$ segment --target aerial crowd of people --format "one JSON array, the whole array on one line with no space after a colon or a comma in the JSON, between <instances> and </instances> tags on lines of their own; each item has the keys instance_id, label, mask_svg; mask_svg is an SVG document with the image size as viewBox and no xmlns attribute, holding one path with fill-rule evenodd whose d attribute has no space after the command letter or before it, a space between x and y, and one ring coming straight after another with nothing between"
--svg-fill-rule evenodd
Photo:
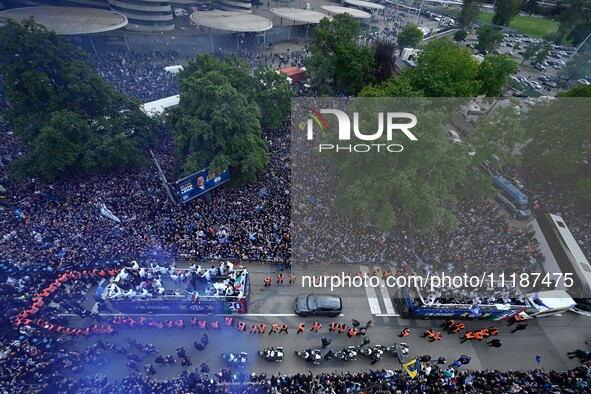
<instances>
[{"instance_id":1,"label":"aerial crowd of people","mask_svg":"<svg viewBox=\"0 0 591 394\"><path fill-rule=\"evenodd\" d=\"M0 121L0 184L7 189L0 200L0 298L1 302L0 387L3 392L128 393L173 392L226 393L297 393L358 391L371 386L374 393L399 392L467 393L520 391L532 393L553 390L588 393L591 373L585 365L569 371L465 371L434 365L417 379L407 379L402 371L379 370L360 373L246 374L226 369L214 373L205 365L185 370L178 378L161 380L152 373L135 371L121 381L110 381L104 374L77 377L81 364L100 365L108 364L109 352L123 353L120 345L106 344L80 349L72 338L30 325L15 327L14 320L18 313L30 306L32 297L41 292L60 274L113 267L114 261L132 261L141 256L142 260L154 262L184 258L271 261L277 264L287 264L292 253L291 212L291 120L289 116L281 129L264 132L270 151L269 167L256 183L242 188L221 187L214 191L211 204L199 198L185 205L172 204L162 187L155 170L151 165L140 170L61 180L50 185L32 178L18 182L10 177L6 167L9 162L23 154L19 141L7 125ZM306 264L353 263L370 264L388 260L402 272L421 272L452 271L458 267L468 272L478 272L511 262L511 269L519 271L536 262L524 233L509 226L496 205L489 201L465 200L457 207L458 228L434 239L417 236L409 229L383 234L370 225L338 218L324 199L322 188L331 188L308 179L306 184L321 190L308 192L316 197L297 207L305 249L297 252L306 255ZM146 54L116 52L103 54L95 60L99 74L120 90L144 102L179 93L176 76L164 71L163 65L174 59L174 53ZM538 194L542 207L562 213L586 253L591 249L590 217L570 206L555 187L529 181L531 175L523 173L523 178ZM56 326L68 319L54 314L59 310L102 321L103 317L84 308L89 284L99 285L101 278L91 278L89 282L70 284L67 292L60 292L36 317ZM162 125L160 141L155 153L166 175L173 174L176 167L170 132ZM141 284L141 267L137 266L118 279L120 283ZM99 204L105 204L122 222L117 223L100 215ZM140 346L146 354L155 354L155 345ZM339 232L339 244L334 241L335 227ZM185 281L196 280L201 271Z\"/></svg>"}]
</instances>

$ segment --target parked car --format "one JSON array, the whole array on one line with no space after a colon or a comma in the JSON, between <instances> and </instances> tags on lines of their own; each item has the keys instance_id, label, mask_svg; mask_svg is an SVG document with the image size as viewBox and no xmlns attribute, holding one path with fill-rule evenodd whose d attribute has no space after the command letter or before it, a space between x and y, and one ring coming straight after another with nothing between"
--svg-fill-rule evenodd
<instances>
[{"instance_id":1,"label":"parked car","mask_svg":"<svg viewBox=\"0 0 591 394\"><path fill-rule=\"evenodd\" d=\"M538 70L539 71L546 71L546 67L541 64L538 64L534 65L534 68Z\"/></svg>"},{"instance_id":2,"label":"parked car","mask_svg":"<svg viewBox=\"0 0 591 394\"><path fill-rule=\"evenodd\" d=\"M454 130L448 130L447 133L448 137L451 138L452 142L455 143L460 143L461 141L461 139L458 133Z\"/></svg>"},{"instance_id":3,"label":"parked car","mask_svg":"<svg viewBox=\"0 0 591 394\"><path fill-rule=\"evenodd\" d=\"M580 79L577 81L579 84L586 85L590 85L591 83L585 79Z\"/></svg>"},{"instance_id":4,"label":"parked car","mask_svg":"<svg viewBox=\"0 0 591 394\"><path fill-rule=\"evenodd\" d=\"M557 88L558 86L555 82L551 81L546 81L545 80L544 85L549 87L552 88Z\"/></svg>"},{"instance_id":5,"label":"parked car","mask_svg":"<svg viewBox=\"0 0 591 394\"><path fill-rule=\"evenodd\" d=\"M313 294L306 295L301 295L297 297L294 303L294 309L296 314L302 317L315 316L321 316L336 317L340 315L342 311L342 301L341 297L333 295Z\"/></svg>"},{"instance_id":6,"label":"parked car","mask_svg":"<svg viewBox=\"0 0 591 394\"><path fill-rule=\"evenodd\" d=\"M550 81L550 77L547 76L542 74L543 75L539 75L538 78L539 80L544 82L549 81Z\"/></svg>"},{"instance_id":7,"label":"parked car","mask_svg":"<svg viewBox=\"0 0 591 394\"><path fill-rule=\"evenodd\" d=\"M534 81L530 81L530 86L535 89L541 89L542 87L538 82Z\"/></svg>"},{"instance_id":8,"label":"parked car","mask_svg":"<svg viewBox=\"0 0 591 394\"><path fill-rule=\"evenodd\" d=\"M528 95L521 91L517 91L513 93L513 96L516 97L528 97Z\"/></svg>"}]
</instances>

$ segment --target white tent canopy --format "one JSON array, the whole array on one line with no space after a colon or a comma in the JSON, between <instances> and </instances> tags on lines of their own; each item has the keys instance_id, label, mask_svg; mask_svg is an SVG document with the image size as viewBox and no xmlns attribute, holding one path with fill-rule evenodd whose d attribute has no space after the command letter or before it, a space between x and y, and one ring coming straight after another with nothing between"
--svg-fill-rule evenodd
<instances>
[{"instance_id":1,"label":"white tent canopy","mask_svg":"<svg viewBox=\"0 0 591 394\"><path fill-rule=\"evenodd\" d=\"M182 65L174 65L172 66L168 66L164 68L165 70L166 71L171 73L176 74L181 71L185 69L184 68Z\"/></svg>"},{"instance_id":2,"label":"white tent canopy","mask_svg":"<svg viewBox=\"0 0 591 394\"><path fill-rule=\"evenodd\" d=\"M142 111L151 117L158 115L163 113L165 109L169 107L178 105L180 100L180 95L176 95L143 104L141 106Z\"/></svg>"}]
</instances>

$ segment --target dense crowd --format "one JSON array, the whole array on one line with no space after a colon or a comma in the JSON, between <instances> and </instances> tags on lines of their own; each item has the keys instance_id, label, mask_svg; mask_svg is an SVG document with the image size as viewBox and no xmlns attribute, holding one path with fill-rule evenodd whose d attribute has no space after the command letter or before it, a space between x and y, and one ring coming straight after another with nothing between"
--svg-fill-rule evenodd
<instances>
[{"instance_id":1,"label":"dense crowd","mask_svg":"<svg viewBox=\"0 0 591 394\"><path fill-rule=\"evenodd\" d=\"M401 371L378 371L355 374L343 373L247 376L225 370L216 373L204 372L201 367L173 379L161 380L135 372L119 382L113 382L103 375L74 378L62 371L74 369L81 361L101 366L107 357L95 349L63 351L69 339L29 326L14 328L10 319L30 304L31 297L46 287L58 271L93 269L115 259L130 261L139 255L148 259L179 257L287 261L291 254L290 207L290 118L283 127L265 135L270 148L270 161L266 172L252 185L241 188L224 187L215 190L210 205L201 198L180 206L172 204L162 189L154 167L81 179L70 179L48 184L32 179L18 182L8 177L5 165L22 154L19 143L5 124L0 123L0 183L9 190L0 198L0 297L2 301L0 367L0 388L5 392L73 392L104 393L119 392L140 393L163 392L235 393L336 393L352 391L375 385L373 392L505 392L510 390L533 393L554 390L569 392L587 392L591 375L586 367L564 372L524 371L459 371L432 366L416 380L406 379ZM370 225L337 218L330 208L331 200L323 200L323 193L304 190L317 197L298 208L301 220L314 235L304 242L306 261L313 264L342 263L390 264L401 270L428 272L461 268L471 272L510 262L512 269L519 270L532 263L525 234L511 228L493 203L485 201L463 201L457 211L459 228L435 239L420 238L407 229L383 235ZM165 63L174 63L174 54L146 55L119 52L106 54L97 59L98 72L120 90L145 102L179 93L175 76L162 70ZM565 217L586 253L590 251L589 215L581 213L565 202L554 188L529 182L537 191L542 204ZM83 302L89 283L72 285L67 292L62 292L42 314L49 322L59 324L63 319L52 314L58 307L81 316L99 317L84 309ZM156 156L169 177L176 169L170 132L162 127ZM99 204L105 204L122 222L117 223L100 215ZM321 186L310 177L309 186L331 188L331 184Z\"/></svg>"}]
</instances>

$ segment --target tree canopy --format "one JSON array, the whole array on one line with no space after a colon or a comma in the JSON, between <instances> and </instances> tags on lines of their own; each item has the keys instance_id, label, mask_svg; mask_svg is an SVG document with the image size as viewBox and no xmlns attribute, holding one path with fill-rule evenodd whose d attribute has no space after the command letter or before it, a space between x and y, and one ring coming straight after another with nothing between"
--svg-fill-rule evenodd
<instances>
[{"instance_id":1,"label":"tree canopy","mask_svg":"<svg viewBox=\"0 0 591 394\"><path fill-rule=\"evenodd\" d=\"M314 37L310 45L310 55L306 64L313 83L320 89L323 86L328 87L332 93L344 93L348 95L355 95L367 84L372 81L372 69L374 62L374 55L372 47L358 45L358 37L361 24L348 14L337 14L331 21L327 18L322 19L316 29Z\"/></svg>"},{"instance_id":2,"label":"tree canopy","mask_svg":"<svg viewBox=\"0 0 591 394\"><path fill-rule=\"evenodd\" d=\"M382 138L374 143L400 143L405 147L401 153L393 153L372 151L367 153L359 154L332 151L326 154L326 161L329 166L328 177L337 179L335 207L341 214L354 220L369 221L385 231L401 225L419 233L430 235L453 229L456 223L454 209L459 200L469 197L488 195L490 188L490 181L473 170L473 157L468 154L470 147L463 143L452 143L445 133L451 118L459 108L455 99L442 99L432 100L423 98L401 99L394 102L376 98L369 102L362 101L360 107L355 109L361 120L360 129L375 130L375 114L393 108L415 114L419 121L412 131L418 140L411 142L402 135L394 135L392 142Z\"/></svg>"},{"instance_id":3,"label":"tree canopy","mask_svg":"<svg viewBox=\"0 0 591 394\"><path fill-rule=\"evenodd\" d=\"M22 140L27 154L12 163L12 170L17 177L37 177L50 181L70 173L88 174L92 172L126 168L141 165L144 161L141 149L153 143L155 139L152 121L140 111L138 102L116 91L99 76L94 68L87 60L87 54L77 50L71 44L28 18L21 23L6 19L0 33L0 56L2 81L10 107L5 113L5 118Z\"/></svg>"},{"instance_id":4,"label":"tree canopy","mask_svg":"<svg viewBox=\"0 0 591 394\"><path fill-rule=\"evenodd\" d=\"M479 94L482 85L478 79L478 63L472 56L469 49L457 46L447 39L429 41L424 47L416 62L417 68L407 68L403 74L402 78L409 78L413 90L420 91L427 97L474 97Z\"/></svg>"},{"instance_id":5,"label":"tree canopy","mask_svg":"<svg viewBox=\"0 0 591 394\"><path fill-rule=\"evenodd\" d=\"M461 29L461 30L456 31L453 36L453 40L457 42L458 43L464 41L467 37L468 34L466 30L465 29Z\"/></svg>"},{"instance_id":6,"label":"tree canopy","mask_svg":"<svg viewBox=\"0 0 591 394\"><path fill-rule=\"evenodd\" d=\"M480 12L480 8L485 0L464 0L462 6L461 13L459 19L459 24L464 27L469 28L470 26L475 20Z\"/></svg>"},{"instance_id":7,"label":"tree canopy","mask_svg":"<svg viewBox=\"0 0 591 394\"><path fill-rule=\"evenodd\" d=\"M416 48L423 38L423 34L421 30L416 26L412 25L408 25L401 30L397 35L397 45L400 50L407 48Z\"/></svg>"},{"instance_id":8,"label":"tree canopy","mask_svg":"<svg viewBox=\"0 0 591 394\"><path fill-rule=\"evenodd\" d=\"M269 100L275 97L288 101L289 94L279 92L288 88L285 77L274 78L265 68L251 75L246 64L237 59L217 60L208 55L201 55L185 69L181 75L181 92L179 105L170 109L167 113L167 120L173 132L176 156L183 163L182 170L184 175L209 167L217 173L229 168L234 183L252 183L264 169L268 160L268 147L261 134L262 105L282 107L285 103L272 104ZM278 109L277 118L283 113ZM265 96L266 91L271 98ZM267 120L267 124L273 123Z\"/></svg>"},{"instance_id":9,"label":"tree canopy","mask_svg":"<svg viewBox=\"0 0 591 394\"><path fill-rule=\"evenodd\" d=\"M509 75L510 75L516 72L518 67L517 63L508 56L503 54L498 55L486 55L483 62L481 62L478 68L478 78L481 83L481 93L489 97L494 97L499 95L506 84L507 84Z\"/></svg>"},{"instance_id":10,"label":"tree canopy","mask_svg":"<svg viewBox=\"0 0 591 394\"><path fill-rule=\"evenodd\" d=\"M478 41L476 48L480 53L486 53L491 52L499 46L503 39L503 35L500 31L495 29L489 25L485 25L477 29L477 33Z\"/></svg>"},{"instance_id":11,"label":"tree canopy","mask_svg":"<svg viewBox=\"0 0 591 394\"><path fill-rule=\"evenodd\" d=\"M523 5L523 0L497 0L494 4L494 14L492 19L492 23L496 25L503 26L508 26L512 19L518 14L521 9Z\"/></svg>"},{"instance_id":12,"label":"tree canopy","mask_svg":"<svg viewBox=\"0 0 591 394\"><path fill-rule=\"evenodd\" d=\"M545 180L550 180L573 192L578 201L587 205L591 205L591 136L589 132L591 99L586 96L589 92L589 86L574 89L563 96L545 105L537 105L528 112L524 120L529 141L522 151L524 164Z\"/></svg>"}]
</instances>

